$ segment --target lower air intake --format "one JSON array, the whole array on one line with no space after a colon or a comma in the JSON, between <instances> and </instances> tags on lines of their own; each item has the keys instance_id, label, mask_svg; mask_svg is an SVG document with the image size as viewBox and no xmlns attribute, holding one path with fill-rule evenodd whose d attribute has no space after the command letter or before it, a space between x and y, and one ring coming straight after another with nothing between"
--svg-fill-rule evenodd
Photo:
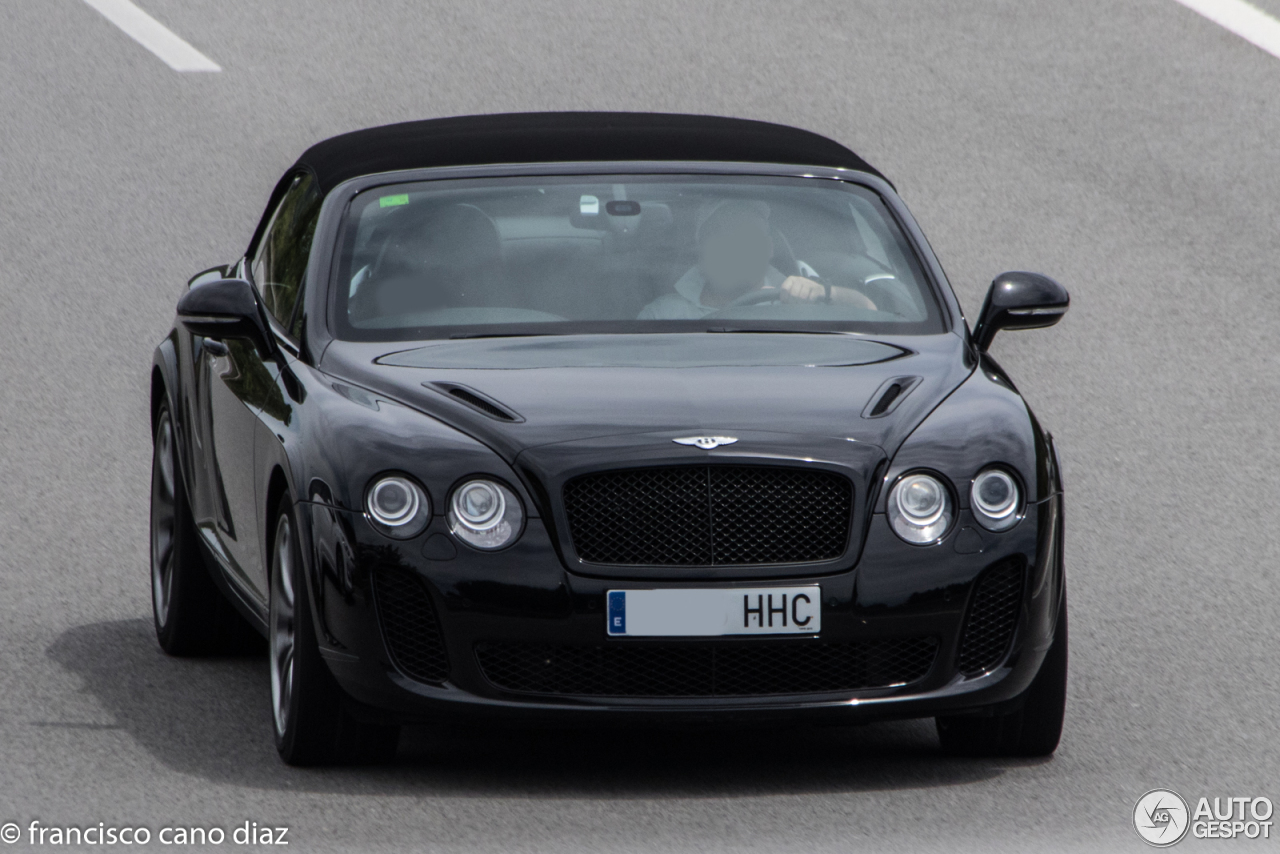
<instances>
[{"instance_id":1,"label":"lower air intake","mask_svg":"<svg viewBox=\"0 0 1280 854\"><path fill-rule=\"evenodd\" d=\"M519 693L561 695L635 697L727 697L834 692L886 687L918 681L931 670L938 648L938 640L932 636L847 643L701 644L624 643L582 646L505 643L481 643L476 646L477 659L486 678L498 688Z\"/></svg>"},{"instance_id":2,"label":"lower air intake","mask_svg":"<svg viewBox=\"0 0 1280 854\"><path fill-rule=\"evenodd\" d=\"M419 579L403 571L381 570L374 573L375 598L385 642L395 665L407 676L417 681L439 684L447 678L449 671L448 659L435 610L423 584Z\"/></svg>"},{"instance_id":3,"label":"lower air intake","mask_svg":"<svg viewBox=\"0 0 1280 854\"><path fill-rule=\"evenodd\" d=\"M1009 650L1017 623L1022 601L1024 570L1019 563L1009 562L989 569L980 576L975 585L958 652L958 668L964 675L976 675L993 669L1003 661Z\"/></svg>"}]
</instances>

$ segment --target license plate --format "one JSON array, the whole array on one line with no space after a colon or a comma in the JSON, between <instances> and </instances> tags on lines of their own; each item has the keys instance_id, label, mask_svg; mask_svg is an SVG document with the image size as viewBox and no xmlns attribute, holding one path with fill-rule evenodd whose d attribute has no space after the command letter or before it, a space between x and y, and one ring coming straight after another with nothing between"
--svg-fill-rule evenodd
<instances>
[{"instance_id":1,"label":"license plate","mask_svg":"<svg viewBox=\"0 0 1280 854\"><path fill-rule=\"evenodd\" d=\"M607 632L609 636L645 637L749 635L766 634L816 634L821 625L820 590L818 584L799 587L688 589L611 590L607 592Z\"/></svg>"}]
</instances>

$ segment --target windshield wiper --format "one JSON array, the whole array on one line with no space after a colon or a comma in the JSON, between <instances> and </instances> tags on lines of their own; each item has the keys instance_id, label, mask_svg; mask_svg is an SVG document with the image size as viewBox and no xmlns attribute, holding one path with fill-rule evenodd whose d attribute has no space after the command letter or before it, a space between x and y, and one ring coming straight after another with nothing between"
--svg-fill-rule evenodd
<instances>
[{"instance_id":1,"label":"windshield wiper","mask_svg":"<svg viewBox=\"0 0 1280 854\"><path fill-rule=\"evenodd\" d=\"M528 337L541 337L570 334L561 332L462 332L452 334L448 337L453 340L462 339L487 338Z\"/></svg>"},{"instance_id":2,"label":"windshield wiper","mask_svg":"<svg viewBox=\"0 0 1280 854\"><path fill-rule=\"evenodd\" d=\"M796 329L754 328L722 327L710 327L704 330L708 333L730 333L734 334L743 333L776 334L802 334L825 335L841 335L854 334L842 331L828 330Z\"/></svg>"}]
</instances>

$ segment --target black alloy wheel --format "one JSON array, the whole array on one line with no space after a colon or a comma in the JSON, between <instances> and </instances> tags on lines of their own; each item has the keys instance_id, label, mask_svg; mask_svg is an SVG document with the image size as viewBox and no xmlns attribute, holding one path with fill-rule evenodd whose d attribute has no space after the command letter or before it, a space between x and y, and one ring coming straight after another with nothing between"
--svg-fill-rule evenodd
<instances>
[{"instance_id":1,"label":"black alloy wheel","mask_svg":"<svg viewBox=\"0 0 1280 854\"><path fill-rule=\"evenodd\" d=\"M201 555L178 455L177 438L169 405L167 401L160 403L154 437L149 535L153 618L159 644L166 653L176 656L223 654L244 654L261 646L261 639L218 590Z\"/></svg>"},{"instance_id":2,"label":"black alloy wheel","mask_svg":"<svg viewBox=\"0 0 1280 854\"><path fill-rule=\"evenodd\" d=\"M287 765L316 766L343 763L375 763L388 761L396 755L400 726L366 722L352 717L340 687L321 658L318 640L309 607L308 590L301 563L297 529L290 498L285 495L275 519L272 538L270 583L271 595L268 630L273 728L278 752Z\"/></svg>"}]
</instances>

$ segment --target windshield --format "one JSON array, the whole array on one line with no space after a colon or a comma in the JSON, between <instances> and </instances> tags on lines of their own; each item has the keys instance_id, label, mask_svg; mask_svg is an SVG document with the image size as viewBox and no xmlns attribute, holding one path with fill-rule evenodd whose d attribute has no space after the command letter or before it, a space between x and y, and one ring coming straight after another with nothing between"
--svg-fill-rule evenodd
<instances>
[{"instance_id":1,"label":"windshield","mask_svg":"<svg viewBox=\"0 0 1280 854\"><path fill-rule=\"evenodd\" d=\"M841 331L916 334L944 332L941 312L915 253L881 199L867 188L834 180L659 175L634 176L503 178L407 183L366 190L352 201L344 228L333 303L339 339L384 341L495 335L732 331Z\"/></svg>"}]
</instances>

